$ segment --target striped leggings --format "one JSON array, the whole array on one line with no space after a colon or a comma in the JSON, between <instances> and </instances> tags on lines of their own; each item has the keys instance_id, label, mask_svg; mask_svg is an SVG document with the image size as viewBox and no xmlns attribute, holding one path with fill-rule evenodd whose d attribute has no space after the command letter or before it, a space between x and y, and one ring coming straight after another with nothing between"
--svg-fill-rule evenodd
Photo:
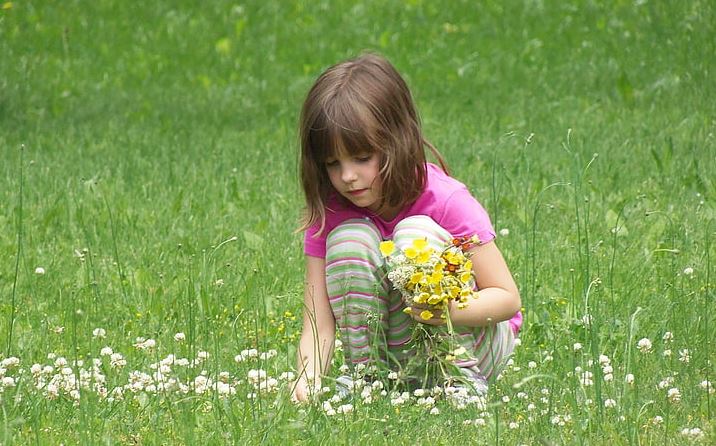
<instances>
[{"instance_id":1,"label":"striped leggings","mask_svg":"<svg viewBox=\"0 0 716 446\"><path fill-rule=\"evenodd\" d=\"M326 283L331 306L343 343L347 364L353 365L361 363L372 364L379 363L392 369L403 364L412 354L408 347L415 321L402 311L405 307L399 292L393 288L386 276L385 261L378 248L382 238L376 226L368 219L352 219L344 222L328 234L326 245ZM467 350L469 357L455 362L462 374L473 382L482 383L498 374L513 349L515 334L507 320L487 327L455 327L455 341ZM441 250L453 237L428 216L411 216L396 224L393 236L397 248L404 249L416 238L426 238L431 247Z\"/></svg>"}]
</instances>

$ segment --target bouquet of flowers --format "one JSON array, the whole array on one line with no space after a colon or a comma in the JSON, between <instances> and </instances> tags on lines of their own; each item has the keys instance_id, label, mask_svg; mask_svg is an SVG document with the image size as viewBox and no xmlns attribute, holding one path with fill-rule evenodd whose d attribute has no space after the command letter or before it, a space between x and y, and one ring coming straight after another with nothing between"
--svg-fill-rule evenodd
<instances>
[{"instance_id":1,"label":"bouquet of flowers","mask_svg":"<svg viewBox=\"0 0 716 446\"><path fill-rule=\"evenodd\" d=\"M387 260L389 269L388 278L396 289L400 291L406 304L410 307L414 304L427 305L427 309L420 314L425 321L431 319L434 315L432 310L442 310L442 318L447 318L447 309L451 301L457 302L457 308L464 308L467 304L468 297L477 297L477 293L473 290L474 284L471 261L467 250L479 241L474 236L470 238L456 238L440 252L429 247L426 239L416 239L404 250L397 250L393 241L385 241L380 244L380 250Z\"/></svg>"},{"instance_id":2,"label":"bouquet of flowers","mask_svg":"<svg viewBox=\"0 0 716 446\"><path fill-rule=\"evenodd\" d=\"M410 246L402 250L397 248L393 241L385 241L380 244L380 250L386 259L388 267L388 278L396 290L400 292L406 305L405 312L412 313L412 307L424 308L419 317L426 321L431 319L439 312L447 327L447 338L443 333L432 331L424 324L416 324L412 340L415 346L422 351L415 356L427 356L425 377L430 374L427 369L435 365L445 379L451 380L456 377L445 369L458 356L465 353L465 349L461 347L456 348L452 338L453 329L448 310L452 301L456 303L456 308L461 309L467 307L469 298L477 298L469 249L480 241L475 236L454 239L441 250L437 250L429 246L426 239L415 239Z\"/></svg>"}]
</instances>

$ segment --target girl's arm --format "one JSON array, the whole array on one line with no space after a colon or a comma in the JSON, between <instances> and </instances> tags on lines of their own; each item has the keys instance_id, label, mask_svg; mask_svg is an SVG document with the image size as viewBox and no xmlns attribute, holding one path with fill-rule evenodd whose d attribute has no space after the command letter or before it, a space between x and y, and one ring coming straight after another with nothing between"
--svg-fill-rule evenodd
<instances>
[{"instance_id":1,"label":"girl's arm","mask_svg":"<svg viewBox=\"0 0 716 446\"><path fill-rule=\"evenodd\" d=\"M450 310L450 316L454 325L465 326L484 326L511 319L521 307L520 295L511 273L497 245L493 241L470 248L474 274L479 293L479 298L469 300L466 308L458 309L454 304Z\"/></svg>"},{"instance_id":2,"label":"girl's arm","mask_svg":"<svg viewBox=\"0 0 716 446\"><path fill-rule=\"evenodd\" d=\"M508 267L500 251L494 242L489 242L470 249L473 268L479 292L479 298L469 300L466 308L458 309L456 304L451 304L450 310L450 317L454 326L484 326L511 319L521 307L521 301L519 292ZM417 305L413 307L412 316L417 321L432 325L443 325L446 321L440 318L440 312L436 311L433 317L427 321L419 317L423 307Z\"/></svg>"},{"instance_id":3,"label":"girl's arm","mask_svg":"<svg viewBox=\"0 0 716 446\"><path fill-rule=\"evenodd\" d=\"M325 259L310 256L306 256L306 280L304 298L303 327L298 349L297 360L298 379L294 393L295 398L300 401L305 401L309 396L309 381L312 381L314 386L320 386L321 376L327 373L330 365L333 352L335 337L335 320L329 302L325 279Z\"/></svg>"}]
</instances>

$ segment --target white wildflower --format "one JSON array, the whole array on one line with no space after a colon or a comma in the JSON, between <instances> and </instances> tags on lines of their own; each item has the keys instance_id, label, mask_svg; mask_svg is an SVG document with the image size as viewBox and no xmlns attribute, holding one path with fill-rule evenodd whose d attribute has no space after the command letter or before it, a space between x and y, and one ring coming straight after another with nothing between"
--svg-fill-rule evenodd
<instances>
[{"instance_id":1,"label":"white wildflower","mask_svg":"<svg viewBox=\"0 0 716 446\"><path fill-rule=\"evenodd\" d=\"M101 328L95 328L92 333L94 338L99 338L101 339L106 337L106 333L105 329Z\"/></svg>"},{"instance_id":2,"label":"white wildflower","mask_svg":"<svg viewBox=\"0 0 716 446\"><path fill-rule=\"evenodd\" d=\"M679 361L683 362L684 363L689 363L690 361L690 351L687 349L682 349L680 350L679 351Z\"/></svg>"},{"instance_id":3,"label":"white wildflower","mask_svg":"<svg viewBox=\"0 0 716 446\"><path fill-rule=\"evenodd\" d=\"M616 401L612 399L606 399L604 402L605 409L606 408L615 408L617 405Z\"/></svg>"},{"instance_id":4,"label":"white wildflower","mask_svg":"<svg viewBox=\"0 0 716 446\"><path fill-rule=\"evenodd\" d=\"M635 379L635 376L632 374L627 374L625 377L625 382L628 384L633 384Z\"/></svg>"},{"instance_id":5,"label":"white wildflower","mask_svg":"<svg viewBox=\"0 0 716 446\"><path fill-rule=\"evenodd\" d=\"M186 337L185 333L181 332L179 332L174 335L174 340L177 342L184 342L186 338Z\"/></svg>"},{"instance_id":6,"label":"white wildflower","mask_svg":"<svg viewBox=\"0 0 716 446\"><path fill-rule=\"evenodd\" d=\"M344 414L348 414L352 412L353 412L353 405L351 404L346 404L339 406L336 410L337 413Z\"/></svg>"},{"instance_id":7,"label":"white wildflower","mask_svg":"<svg viewBox=\"0 0 716 446\"><path fill-rule=\"evenodd\" d=\"M36 267L35 272L36 275L44 275L46 271L45 270L43 267L38 267L40 266Z\"/></svg>"},{"instance_id":8,"label":"white wildflower","mask_svg":"<svg viewBox=\"0 0 716 446\"><path fill-rule=\"evenodd\" d=\"M100 356L110 356L114 353L111 347L105 346L100 351Z\"/></svg>"},{"instance_id":9,"label":"white wildflower","mask_svg":"<svg viewBox=\"0 0 716 446\"><path fill-rule=\"evenodd\" d=\"M694 272L694 269L691 267L687 267L683 270L683 274L687 276L692 276Z\"/></svg>"},{"instance_id":10,"label":"white wildflower","mask_svg":"<svg viewBox=\"0 0 716 446\"><path fill-rule=\"evenodd\" d=\"M437 407L433 407L430 411L430 414L433 415L439 415L440 413L439 409Z\"/></svg>"},{"instance_id":11,"label":"white wildflower","mask_svg":"<svg viewBox=\"0 0 716 446\"><path fill-rule=\"evenodd\" d=\"M509 235L510 233L509 229L507 228L503 228L499 230L499 232L500 236L505 237Z\"/></svg>"},{"instance_id":12,"label":"white wildflower","mask_svg":"<svg viewBox=\"0 0 716 446\"><path fill-rule=\"evenodd\" d=\"M678 388L669 388L667 392L667 397L671 403L679 403L681 400L681 394Z\"/></svg>"},{"instance_id":13,"label":"white wildflower","mask_svg":"<svg viewBox=\"0 0 716 446\"><path fill-rule=\"evenodd\" d=\"M673 333L669 331L666 331L661 339L665 342L669 342L673 341Z\"/></svg>"},{"instance_id":14,"label":"white wildflower","mask_svg":"<svg viewBox=\"0 0 716 446\"><path fill-rule=\"evenodd\" d=\"M706 380L705 380L700 383L701 390L702 389L705 391L710 394L714 394L715 390L713 385L710 381Z\"/></svg>"},{"instance_id":15,"label":"white wildflower","mask_svg":"<svg viewBox=\"0 0 716 446\"><path fill-rule=\"evenodd\" d=\"M638 341L637 346L638 350L643 353L649 353L652 349L652 342L647 338L643 338Z\"/></svg>"},{"instance_id":16,"label":"white wildflower","mask_svg":"<svg viewBox=\"0 0 716 446\"><path fill-rule=\"evenodd\" d=\"M573 347L573 351L577 352L578 351L582 350L583 347L581 343L574 343Z\"/></svg>"}]
</instances>

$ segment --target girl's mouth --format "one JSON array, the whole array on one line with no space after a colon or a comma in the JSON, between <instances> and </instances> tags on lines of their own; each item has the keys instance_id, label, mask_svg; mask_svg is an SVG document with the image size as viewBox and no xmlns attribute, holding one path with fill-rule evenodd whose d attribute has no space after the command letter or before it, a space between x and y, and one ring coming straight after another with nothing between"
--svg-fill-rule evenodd
<instances>
[{"instance_id":1,"label":"girl's mouth","mask_svg":"<svg viewBox=\"0 0 716 446\"><path fill-rule=\"evenodd\" d=\"M368 190L366 189L361 189L357 190L347 191L350 195L355 196L356 196L360 195L366 191Z\"/></svg>"}]
</instances>

